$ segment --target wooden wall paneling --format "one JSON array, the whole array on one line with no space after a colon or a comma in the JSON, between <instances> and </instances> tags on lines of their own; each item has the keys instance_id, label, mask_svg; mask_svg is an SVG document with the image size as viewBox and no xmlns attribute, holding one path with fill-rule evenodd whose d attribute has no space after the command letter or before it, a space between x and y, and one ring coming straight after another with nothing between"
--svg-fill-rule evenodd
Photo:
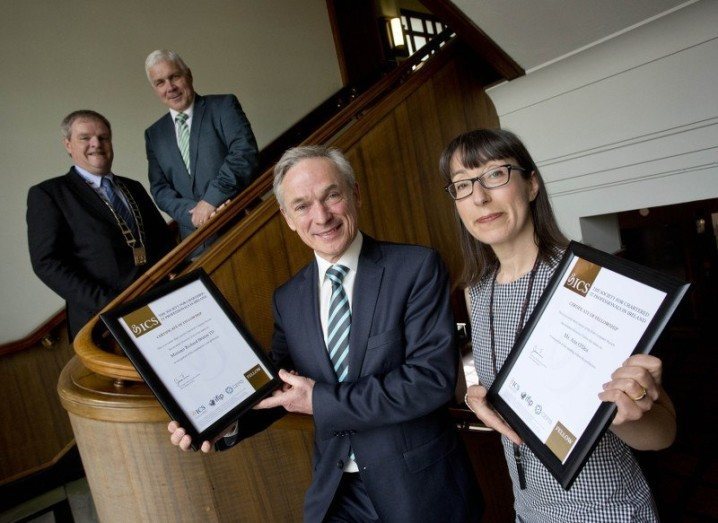
<instances>
[{"instance_id":1,"label":"wooden wall paneling","mask_svg":"<svg viewBox=\"0 0 718 523\"><path fill-rule=\"evenodd\" d=\"M279 213L275 213L274 218L264 224L262 228L244 242L227 260L212 273L212 278L261 345L268 349L271 341L273 326L271 299L275 289L290 278L292 274L289 261L285 254L285 239L282 230L285 226Z\"/></svg>"},{"instance_id":2,"label":"wooden wall paneling","mask_svg":"<svg viewBox=\"0 0 718 523\"><path fill-rule=\"evenodd\" d=\"M208 460L209 472L215 483L230 481L239 487L235 489L219 489L214 492L218 506L222 508L221 521L301 521L305 493L311 481L311 459L313 448L313 431L285 430L271 428L242 442L231 450L231 460L226 452L223 458Z\"/></svg>"},{"instance_id":3,"label":"wooden wall paneling","mask_svg":"<svg viewBox=\"0 0 718 523\"><path fill-rule=\"evenodd\" d=\"M495 108L490 98L486 93L480 81L471 69L461 68L459 76L459 82L461 86L462 102L466 124L466 129L471 130L479 128L500 128L500 122Z\"/></svg>"},{"instance_id":4,"label":"wooden wall paneling","mask_svg":"<svg viewBox=\"0 0 718 523\"><path fill-rule=\"evenodd\" d=\"M443 183L438 170L439 156L445 144L441 121L446 116L442 112L434 87L435 80L424 85L406 101L407 114L415 147L417 170L417 182L421 191L420 195L430 236L430 244L439 251L450 272L452 281L456 281L462 266L454 226L454 205L442 187Z\"/></svg>"},{"instance_id":5,"label":"wooden wall paneling","mask_svg":"<svg viewBox=\"0 0 718 523\"><path fill-rule=\"evenodd\" d=\"M407 193L403 198L402 204L409 207L411 221L414 225L417 234L416 243L427 246L432 246L430 231L430 225L426 213L427 203L423 197L422 180L420 176L421 169L416 152L416 148L421 146L417 139L417 134L421 134L419 129L412 128L409 118L407 102L416 95L416 91L410 97L397 107L395 113L398 135L398 142L403 160L403 167L401 171L393 174L403 178L407 187ZM425 114L431 114L431 107L426 107Z\"/></svg>"},{"instance_id":6,"label":"wooden wall paneling","mask_svg":"<svg viewBox=\"0 0 718 523\"><path fill-rule=\"evenodd\" d=\"M377 237L377 230L370 201L371 193L371 182L367 174L367 170L364 161L361 143L357 143L356 145L345 151L345 156L354 169L356 180L359 186L361 205L359 209L359 226L362 231L373 237Z\"/></svg>"},{"instance_id":7,"label":"wooden wall paneling","mask_svg":"<svg viewBox=\"0 0 718 523\"><path fill-rule=\"evenodd\" d=\"M0 486L52 465L68 449L74 438L67 414L61 405L55 390L58 378L63 368L74 354L68 341L66 331L62 329L54 346L48 349L39 344L31 348L5 355L0 360L0 396L4 401L0 402L0 477Z\"/></svg>"},{"instance_id":8,"label":"wooden wall paneling","mask_svg":"<svg viewBox=\"0 0 718 523\"><path fill-rule=\"evenodd\" d=\"M432 80L437 109L442 116L439 121L442 140L444 146L457 135L468 130L468 124L464 107L465 101L462 91L462 83L460 79L461 71L457 66L456 60L454 60L436 74Z\"/></svg>"},{"instance_id":9,"label":"wooden wall paneling","mask_svg":"<svg viewBox=\"0 0 718 523\"><path fill-rule=\"evenodd\" d=\"M407 175L404 171L407 167L404 163L404 157L401 151L399 134L395 114L390 114L381 121L360 140L362 147L361 151L367 180L368 197L365 202L370 208L374 223L377 238L382 240L402 242L418 243L421 237L418 229L422 224L415 223L414 203L410 198L411 194L407 182Z\"/></svg>"},{"instance_id":10,"label":"wooden wall paneling","mask_svg":"<svg viewBox=\"0 0 718 523\"><path fill-rule=\"evenodd\" d=\"M303 243L298 234L290 229L282 215L278 212L276 218L283 245L282 249L272 254L275 256L285 256L288 262L289 270L287 277L283 279L280 283L284 283L297 273L301 269L313 260L313 252Z\"/></svg>"},{"instance_id":11,"label":"wooden wall paneling","mask_svg":"<svg viewBox=\"0 0 718 523\"><path fill-rule=\"evenodd\" d=\"M242 316L247 318L247 326L254 332L261 332L258 337L265 347L269 347L273 330L272 297L275 289L290 278L292 274L287 258L283 255L284 239L281 229L287 226L282 223L283 219L278 215L238 250L233 257L233 267L235 271L235 280L241 292L241 300Z\"/></svg>"}]
</instances>

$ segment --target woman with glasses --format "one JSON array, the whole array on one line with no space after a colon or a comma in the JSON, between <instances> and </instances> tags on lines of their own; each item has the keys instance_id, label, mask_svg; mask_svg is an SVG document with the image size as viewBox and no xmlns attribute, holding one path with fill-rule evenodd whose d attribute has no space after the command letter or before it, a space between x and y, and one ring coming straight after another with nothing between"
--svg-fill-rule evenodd
<instances>
[{"instance_id":1,"label":"woman with glasses","mask_svg":"<svg viewBox=\"0 0 718 523\"><path fill-rule=\"evenodd\" d=\"M611 379L597 394L601 400L617 404L616 417L569 491L565 491L538 459L496 412L487 400L487 392L556 268L568 242L558 227L539 171L525 147L515 135L505 130L477 130L457 136L441 154L440 171L447 184L445 188L455 202L464 267L462 282L465 286L471 316L473 356L481 384L468 387L466 404L486 425L500 432L513 487L517 522L566 522L657 521L654 503L647 483L629 447L642 450L665 448L673 442L676 429L675 412L671 401L661 386L662 365L659 359L649 355L633 355L611 375Z\"/></svg>"}]
</instances>

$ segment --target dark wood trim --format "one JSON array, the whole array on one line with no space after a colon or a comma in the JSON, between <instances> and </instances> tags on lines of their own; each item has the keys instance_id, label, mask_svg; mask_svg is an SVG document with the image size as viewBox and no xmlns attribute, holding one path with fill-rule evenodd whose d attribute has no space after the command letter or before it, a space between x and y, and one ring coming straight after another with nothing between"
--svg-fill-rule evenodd
<instances>
[{"instance_id":1,"label":"dark wood trim","mask_svg":"<svg viewBox=\"0 0 718 523\"><path fill-rule=\"evenodd\" d=\"M344 54L342 50L342 45L341 38L339 33L337 15L333 0L326 0L327 11L332 32L333 40L335 48L335 52L342 80L342 85L347 86L349 82L349 74Z\"/></svg>"},{"instance_id":2,"label":"dark wood trim","mask_svg":"<svg viewBox=\"0 0 718 523\"><path fill-rule=\"evenodd\" d=\"M525 74L523 68L517 63L469 18L450 0L420 0L421 3L446 24L455 31L459 38L468 44L471 49L497 71L505 80L512 80Z\"/></svg>"},{"instance_id":3,"label":"dark wood trim","mask_svg":"<svg viewBox=\"0 0 718 523\"><path fill-rule=\"evenodd\" d=\"M63 309L50 318L28 335L21 339L0 345L0 357L27 349L38 344L44 338L50 334L50 332L64 322L66 317L66 311Z\"/></svg>"}]
</instances>

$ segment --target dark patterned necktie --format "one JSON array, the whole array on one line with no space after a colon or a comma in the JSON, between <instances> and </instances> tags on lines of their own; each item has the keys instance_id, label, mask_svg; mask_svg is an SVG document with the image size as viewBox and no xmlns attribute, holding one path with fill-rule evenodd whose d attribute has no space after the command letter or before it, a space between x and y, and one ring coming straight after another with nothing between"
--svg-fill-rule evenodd
<instances>
[{"instance_id":1,"label":"dark patterned necktie","mask_svg":"<svg viewBox=\"0 0 718 523\"><path fill-rule=\"evenodd\" d=\"M342 265L333 265L327 270L326 275L331 281L332 291L330 300L327 327L327 347L338 381L343 381L348 373L349 338L351 323L351 312L347 295L342 283L349 269Z\"/></svg>"},{"instance_id":2,"label":"dark patterned necktie","mask_svg":"<svg viewBox=\"0 0 718 523\"><path fill-rule=\"evenodd\" d=\"M332 287L332 292L329 305L327 335L327 348L337 377L339 382L344 381L348 374L348 359L351 318L351 312L348 297L343 286L343 280L350 269L342 265L333 265L326 271L326 277L330 279ZM355 453L350 448L349 455L349 460L356 461Z\"/></svg>"},{"instance_id":3,"label":"dark patterned necktie","mask_svg":"<svg viewBox=\"0 0 718 523\"><path fill-rule=\"evenodd\" d=\"M130 210L121 198L120 198L115 189L112 180L107 176L103 176L101 182L101 187L104 191L110 204L118 215L133 232L135 235L137 230L134 218Z\"/></svg>"}]
</instances>

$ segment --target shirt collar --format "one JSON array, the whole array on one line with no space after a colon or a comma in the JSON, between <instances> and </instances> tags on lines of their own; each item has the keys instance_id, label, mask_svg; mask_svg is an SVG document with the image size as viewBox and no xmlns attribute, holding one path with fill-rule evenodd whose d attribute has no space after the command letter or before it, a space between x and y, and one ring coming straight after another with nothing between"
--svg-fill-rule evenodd
<instances>
[{"instance_id":1,"label":"shirt collar","mask_svg":"<svg viewBox=\"0 0 718 523\"><path fill-rule=\"evenodd\" d=\"M195 103L196 93L190 106L181 112L187 115L188 116L188 120L191 120ZM176 118L180 111L177 111L171 108L169 110L173 123L176 122Z\"/></svg>"},{"instance_id":2,"label":"shirt collar","mask_svg":"<svg viewBox=\"0 0 718 523\"><path fill-rule=\"evenodd\" d=\"M335 263L332 263L319 256L315 252L315 257L317 261L320 283L324 280L326 272L330 266L338 264L346 266L351 271L356 271L363 242L363 234L359 231L349 247Z\"/></svg>"},{"instance_id":3,"label":"shirt collar","mask_svg":"<svg viewBox=\"0 0 718 523\"><path fill-rule=\"evenodd\" d=\"M97 189L101 188L101 183L102 179L106 176L113 181L113 174L109 173L105 175L97 175L90 172L74 164L75 171L89 184L94 188Z\"/></svg>"}]
</instances>

